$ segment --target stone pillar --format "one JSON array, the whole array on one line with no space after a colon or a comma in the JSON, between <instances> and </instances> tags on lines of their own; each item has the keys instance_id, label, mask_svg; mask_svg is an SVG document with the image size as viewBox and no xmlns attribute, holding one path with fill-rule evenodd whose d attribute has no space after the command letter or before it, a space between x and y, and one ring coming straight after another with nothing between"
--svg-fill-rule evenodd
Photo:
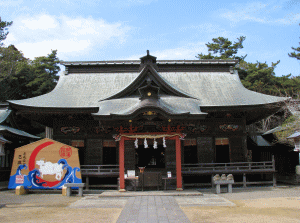
<instances>
[{"instance_id":1,"label":"stone pillar","mask_svg":"<svg viewBox=\"0 0 300 223\"><path fill-rule=\"evenodd\" d=\"M127 191L125 189L125 184L124 173L125 175L124 166L124 137L121 137L121 140L119 142L119 174L120 186L120 190L118 191L123 192Z\"/></svg>"},{"instance_id":2,"label":"stone pillar","mask_svg":"<svg viewBox=\"0 0 300 223\"><path fill-rule=\"evenodd\" d=\"M175 190L180 191L182 191L183 190L182 185L182 179L181 162L181 143L179 137L180 136L176 136L175 140L176 142L176 169L177 185L177 189Z\"/></svg>"}]
</instances>

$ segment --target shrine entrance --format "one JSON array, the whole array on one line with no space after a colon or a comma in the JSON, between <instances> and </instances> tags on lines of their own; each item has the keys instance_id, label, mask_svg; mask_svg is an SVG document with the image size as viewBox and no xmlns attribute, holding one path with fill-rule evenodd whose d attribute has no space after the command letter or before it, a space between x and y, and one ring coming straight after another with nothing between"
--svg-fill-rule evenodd
<instances>
[{"instance_id":1,"label":"shrine entrance","mask_svg":"<svg viewBox=\"0 0 300 223\"><path fill-rule=\"evenodd\" d=\"M125 164L129 161L126 159L125 161L125 153L131 157L132 157L130 151L125 149L125 140L134 141L134 145L135 149L134 153L135 159L135 168L139 169L143 172L149 172L149 176L150 175L157 176L153 172L160 172L160 175L165 174L170 168L174 168L173 177L176 181L176 190L182 190L181 155L181 144L180 139L184 138L185 134L177 132L168 132L164 133L123 133L115 136L115 140L119 141L119 178L120 192L125 192L125 178L128 174L127 173L128 169L125 168ZM166 140L175 142L175 146L167 148ZM162 140L162 144L157 143L158 140ZM153 145L148 145L148 142L153 142ZM139 145L139 141L144 143L141 145ZM171 160L169 156L174 156ZM168 152L168 155L165 154Z\"/></svg>"},{"instance_id":2,"label":"shrine entrance","mask_svg":"<svg viewBox=\"0 0 300 223\"><path fill-rule=\"evenodd\" d=\"M156 149L155 150L151 144L149 147L150 148L144 148L144 145L139 145L137 149L136 150L135 156L136 164L136 169L138 169L140 167L146 167L147 169L151 168L152 169L165 168L165 147L164 149L163 145L158 145Z\"/></svg>"}]
</instances>

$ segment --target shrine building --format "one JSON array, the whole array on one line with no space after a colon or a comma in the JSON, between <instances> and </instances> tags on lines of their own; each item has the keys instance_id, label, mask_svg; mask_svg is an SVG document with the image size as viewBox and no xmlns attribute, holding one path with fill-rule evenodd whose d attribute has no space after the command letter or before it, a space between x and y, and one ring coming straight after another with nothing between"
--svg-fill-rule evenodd
<instances>
[{"instance_id":1,"label":"shrine building","mask_svg":"<svg viewBox=\"0 0 300 223\"><path fill-rule=\"evenodd\" d=\"M239 174L243 175L255 173L270 173L275 176L274 160L262 166L258 163L252 163L251 151L247 147L247 137L246 126L262 119L276 112L282 105L286 98L267 95L248 90L241 84L237 71L232 68L237 64L238 60L158 60L147 51L147 55L137 60L111 61L61 62L65 67L65 72L61 76L54 90L49 93L29 99L9 101L10 107L14 114L40 123L46 126L46 137L79 148L79 153L82 176L86 177L87 185L93 176L99 184L105 179L114 178L119 178L120 191L125 191L126 174L134 170L137 176L141 169L145 173L160 173L163 178L169 172L175 180L177 190L182 190L185 182L189 182L196 178L198 183L203 176L226 173ZM246 177L242 183L246 184Z\"/></svg>"}]
</instances>

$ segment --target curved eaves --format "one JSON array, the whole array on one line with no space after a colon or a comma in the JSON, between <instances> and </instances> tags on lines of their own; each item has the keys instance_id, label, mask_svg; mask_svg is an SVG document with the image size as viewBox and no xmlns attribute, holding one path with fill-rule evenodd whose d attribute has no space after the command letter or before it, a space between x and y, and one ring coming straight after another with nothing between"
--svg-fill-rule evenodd
<instances>
[{"instance_id":1,"label":"curved eaves","mask_svg":"<svg viewBox=\"0 0 300 223\"><path fill-rule=\"evenodd\" d=\"M137 97L133 98L127 98L107 100L103 101L99 103L99 112L92 114L95 116L129 116L137 113L142 110L149 109L158 109L169 115L190 115L194 116L205 115L207 114L202 112L201 113L198 101L194 99L170 96L168 97L162 97L158 100L154 99L150 99L140 100Z\"/></svg>"},{"instance_id":2,"label":"curved eaves","mask_svg":"<svg viewBox=\"0 0 300 223\"><path fill-rule=\"evenodd\" d=\"M39 139L40 137L35 136L21 130L16 129L11 127L0 125L0 132L3 131L7 131L11 133L25 137Z\"/></svg>"},{"instance_id":3,"label":"curved eaves","mask_svg":"<svg viewBox=\"0 0 300 223\"><path fill-rule=\"evenodd\" d=\"M153 78L149 77L152 79L154 78L154 82L159 86L160 86L162 90L169 92L175 96L183 97L188 98L192 98L197 99L191 94L189 94L173 86L162 78L159 74L151 65L148 65L144 67L140 73L133 82L117 93L109 96L98 101L101 101L115 99L125 97L131 94L137 89L138 89L147 77L149 75L148 73L149 71L152 77L153 75Z\"/></svg>"}]
</instances>

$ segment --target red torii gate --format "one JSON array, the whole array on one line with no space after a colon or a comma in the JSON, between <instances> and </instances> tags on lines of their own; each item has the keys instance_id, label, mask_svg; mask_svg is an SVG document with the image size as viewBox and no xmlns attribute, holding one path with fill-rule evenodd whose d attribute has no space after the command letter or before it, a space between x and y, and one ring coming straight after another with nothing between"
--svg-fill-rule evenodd
<instances>
[{"instance_id":1,"label":"red torii gate","mask_svg":"<svg viewBox=\"0 0 300 223\"><path fill-rule=\"evenodd\" d=\"M129 131L128 133L123 133L125 129L121 126L119 129L120 134L114 137L118 142L119 140L119 170L120 188L119 192L125 192L125 180L124 176L125 172L124 161L124 144L125 140L133 140L137 138L147 138L144 136L149 135L153 138L161 138L165 137L165 139L171 140L175 140L176 154L176 171L177 191L183 191L182 184L181 161L181 146L180 139L184 138L185 134L180 133L183 128L179 126L176 127L178 128L173 128L168 125L168 127L162 127L165 132L142 133L135 133L133 132L137 130L137 127L134 127L130 126ZM170 130L175 130L175 132L174 132Z\"/></svg>"}]
</instances>

